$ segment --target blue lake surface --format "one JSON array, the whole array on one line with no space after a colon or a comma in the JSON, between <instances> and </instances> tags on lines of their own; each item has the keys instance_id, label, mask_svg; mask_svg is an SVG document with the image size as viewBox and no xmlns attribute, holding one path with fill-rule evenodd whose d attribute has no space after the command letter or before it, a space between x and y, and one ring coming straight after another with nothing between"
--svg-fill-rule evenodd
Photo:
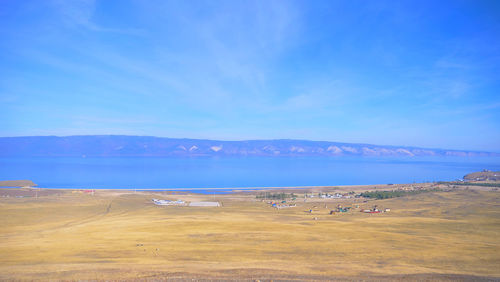
<instances>
[{"instance_id":1,"label":"blue lake surface","mask_svg":"<svg viewBox=\"0 0 500 282\"><path fill-rule=\"evenodd\" d=\"M474 158L444 157L397 158L379 157L278 157L274 158L260 157L238 158L166 158L144 157L83 158L73 157L35 157L31 158L0 158L0 180L26 179L34 181L39 187L48 188L128 189L167 188L219 188L305 186L405 183L432 181L447 181L459 179L468 173L485 169L500 171L500 158L478 157Z\"/></svg>"}]
</instances>

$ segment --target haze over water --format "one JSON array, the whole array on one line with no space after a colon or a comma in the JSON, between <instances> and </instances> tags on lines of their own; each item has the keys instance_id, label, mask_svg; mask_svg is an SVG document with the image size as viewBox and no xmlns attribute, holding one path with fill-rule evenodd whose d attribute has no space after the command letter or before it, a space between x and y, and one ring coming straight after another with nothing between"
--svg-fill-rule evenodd
<instances>
[{"instance_id":1,"label":"haze over water","mask_svg":"<svg viewBox=\"0 0 500 282\"><path fill-rule=\"evenodd\" d=\"M267 157L227 158L171 158L137 157L95 158L37 157L32 158L0 158L0 179L28 179L45 188L102 188L113 189L158 188L201 188L263 187L349 185L401 183L407 183L431 181L447 181L459 179L468 173L485 169L500 170L500 159L483 157L471 158L445 157L396 158L364 157L281 157L273 158Z\"/></svg>"}]
</instances>

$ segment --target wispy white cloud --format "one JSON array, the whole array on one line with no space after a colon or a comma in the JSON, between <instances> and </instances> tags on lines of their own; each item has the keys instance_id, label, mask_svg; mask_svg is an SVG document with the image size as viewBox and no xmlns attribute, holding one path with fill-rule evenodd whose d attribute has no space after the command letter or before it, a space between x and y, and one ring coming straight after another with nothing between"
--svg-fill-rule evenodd
<instances>
[{"instance_id":1,"label":"wispy white cloud","mask_svg":"<svg viewBox=\"0 0 500 282\"><path fill-rule=\"evenodd\" d=\"M115 3L93 0L51 0L49 12L37 14L33 12L44 9L23 9L23 22L2 35L7 38L0 46L6 62L1 68L3 89L0 100L8 102L10 113L29 112L40 119L30 129L54 126L71 133L70 125L95 132L132 132L166 136L234 139L296 137L350 141L352 137L363 143L363 136L378 136L380 143L393 138L403 141L424 139L449 128L459 128L460 121L483 123L498 121L497 107L498 97L492 91L498 86L498 44L484 44L496 40L479 36L475 39L429 28L431 23L447 30L422 7L416 12L405 5L386 2L371 3L364 7L349 2L259 1L126 1ZM27 119L18 114L12 116L10 126L27 126ZM35 3L34 7L46 6L46 3ZM112 11L113 5L120 5L118 11ZM81 118L87 114L93 118Z\"/></svg>"},{"instance_id":2,"label":"wispy white cloud","mask_svg":"<svg viewBox=\"0 0 500 282\"><path fill-rule=\"evenodd\" d=\"M100 32L104 32L119 33L131 35L144 35L146 31L136 28L123 28L107 27L97 24L93 18L97 1L95 0L51 0L52 5L60 14L63 22L68 26L77 28L82 27L91 31Z\"/></svg>"}]
</instances>

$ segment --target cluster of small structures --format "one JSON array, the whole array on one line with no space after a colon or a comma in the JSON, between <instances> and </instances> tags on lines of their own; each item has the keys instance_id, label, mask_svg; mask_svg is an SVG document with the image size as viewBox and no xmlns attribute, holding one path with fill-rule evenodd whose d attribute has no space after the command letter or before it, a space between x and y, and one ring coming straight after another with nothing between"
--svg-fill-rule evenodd
<instances>
[{"instance_id":1,"label":"cluster of small structures","mask_svg":"<svg viewBox=\"0 0 500 282\"><path fill-rule=\"evenodd\" d=\"M389 208L385 208L383 211L378 209L377 205L373 205L375 206L371 209L361 209L360 212L369 213L375 213L390 212L390 209Z\"/></svg>"},{"instance_id":2,"label":"cluster of small structures","mask_svg":"<svg viewBox=\"0 0 500 282\"><path fill-rule=\"evenodd\" d=\"M339 204L335 209L331 210L330 210L329 214L332 215L336 214L337 213L346 213L354 209L355 208L359 208L359 206L357 204L354 208L349 206L350 207L343 207L343 206ZM361 212L368 213L372 214L375 213L389 212L391 210L388 208L384 209L383 211L378 209L377 205L376 205L371 209L362 209L358 210ZM315 206L308 210L310 211L307 212L311 213L315 212L317 207Z\"/></svg>"},{"instance_id":3,"label":"cluster of small structures","mask_svg":"<svg viewBox=\"0 0 500 282\"><path fill-rule=\"evenodd\" d=\"M174 201L170 200L166 200L156 199L153 198L152 201L155 205L164 206L181 206L202 207L218 207L222 205L218 202L192 202L186 203L185 201L179 200Z\"/></svg>"},{"instance_id":4,"label":"cluster of small structures","mask_svg":"<svg viewBox=\"0 0 500 282\"><path fill-rule=\"evenodd\" d=\"M346 213L350 211L354 211L354 209L359 209L359 212L374 214L378 213L389 212L390 210L389 208L379 209L377 205L373 206L373 208L369 209L364 209L357 205L344 207L341 205L339 203L335 209L330 210L329 215L333 215L337 213ZM285 200L281 201L268 201L267 203L270 207L278 209L297 207L296 203L289 203ZM305 212L312 213L318 213L318 206L314 206ZM325 204L324 208L327 209L327 205Z\"/></svg>"},{"instance_id":5,"label":"cluster of small structures","mask_svg":"<svg viewBox=\"0 0 500 282\"><path fill-rule=\"evenodd\" d=\"M293 204L287 203L285 200L280 202L269 201L268 204L272 205L270 206L277 209L287 208L296 207L296 204Z\"/></svg>"},{"instance_id":6,"label":"cluster of small structures","mask_svg":"<svg viewBox=\"0 0 500 282\"><path fill-rule=\"evenodd\" d=\"M184 201L180 200L175 201L169 200L165 200L155 199L153 198L152 200L155 205L168 206L173 206L186 205L186 203Z\"/></svg>"},{"instance_id":7,"label":"cluster of small structures","mask_svg":"<svg viewBox=\"0 0 500 282\"><path fill-rule=\"evenodd\" d=\"M297 207L296 201L296 197L293 193L289 196L285 193L268 193L257 196L258 199L262 199L263 203L266 197L267 198L281 199L279 200L275 200L265 201L272 208L278 209ZM327 193L323 192L315 193L306 193L303 195L305 203L307 198L331 199L335 199L339 200L343 199L362 198L366 197L361 193L356 193L352 190L351 192L339 193ZM353 204L353 206L343 206L339 203L335 209L330 209L329 212L330 215L346 213L356 211L372 214L382 213L391 211L389 208L383 209L379 209L376 205L369 209L362 208L358 205ZM313 214L320 212L317 206L313 206L304 212L307 212ZM327 202L320 201L324 203L324 208L328 210ZM367 202L369 197L367 197L367 200L362 202ZM288 200L284 198L292 198Z\"/></svg>"},{"instance_id":8,"label":"cluster of small structures","mask_svg":"<svg viewBox=\"0 0 500 282\"><path fill-rule=\"evenodd\" d=\"M342 193L336 193L332 194L326 193L321 193L321 192L317 194L318 199L319 198L328 199L340 199L345 198L347 199L352 198L355 193L354 192ZM314 194L308 194L306 193L304 197L307 198L314 198L317 196Z\"/></svg>"},{"instance_id":9,"label":"cluster of small structures","mask_svg":"<svg viewBox=\"0 0 500 282\"><path fill-rule=\"evenodd\" d=\"M340 205L338 205L336 209L330 211L330 215L337 213L335 212L340 213L344 213L349 211L352 207L343 207Z\"/></svg>"}]
</instances>

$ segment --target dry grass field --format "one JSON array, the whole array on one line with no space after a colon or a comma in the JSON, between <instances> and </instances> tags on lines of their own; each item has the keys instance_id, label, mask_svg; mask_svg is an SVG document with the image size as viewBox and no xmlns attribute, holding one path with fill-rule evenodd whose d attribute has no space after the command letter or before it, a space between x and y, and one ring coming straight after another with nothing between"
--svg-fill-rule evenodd
<instances>
[{"instance_id":1,"label":"dry grass field","mask_svg":"<svg viewBox=\"0 0 500 282\"><path fill-rule=\"evenodd\" d=\"M365 203L360 199L296 199L297 207L278 210L255 198L255 193L242 193L215 196L215 200L222 202L223 207L154 206L150 198L214 201L214 195L167 195L153 192L99 191L92 195L64 191L43 194L37 198L0 197L0 280L59 279L63 280L156 279L186 280L190 279L291 280L499 280L500 273L500 192L489 189L478 190L461 188L450 192L435 192L384 200L371 200ZM346 213L330 215L328 211L340 203L345 206L371 207L375 204L382 208L391 208L390 212L378 214L360 213L358 208Z\"/></svg>"}]
</instances>

